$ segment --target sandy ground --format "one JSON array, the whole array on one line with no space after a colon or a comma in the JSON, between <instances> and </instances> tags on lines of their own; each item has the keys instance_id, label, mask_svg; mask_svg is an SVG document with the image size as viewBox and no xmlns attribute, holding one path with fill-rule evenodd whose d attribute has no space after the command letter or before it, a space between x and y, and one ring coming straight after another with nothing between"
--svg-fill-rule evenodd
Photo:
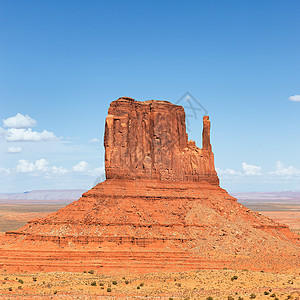
<instances>
[{"instance_id":1,"label":"sandy ground","mask_svg":"<svg viewBox=\"0 0 300 300\"><path fill-rule=\"evenodd\" d=\"M263 211L262 214L272 219L277 222L285 224L289 226L291 230L300 231L300 211Z\"/></svg>"},{"instance_id":2,"label":"sandy ground","mask_svg":"<svg viewBox=\"0 0 300 300\"><path fill-rule=\"evenodd\" d=\"M28 221L33 219L45 217L50 213L58 210L64 206L63 204L55 205L42 204L38 205L33 204L0 204L0 232L4 232L12 230L16 230L27 224Z\"/></svg>"},{"instance_id":3,"label":"sandy ground","mask_svg":"<svg viewBox=\"0 0 300 300\"><path fill-rule=\"evenodd\" d=\"M130 274L115 276L110 276L100 275L87 270L86 273L70 273L60 272L29 274L6 274L5 272L0 274L0 299L230 299L300 299L300 269L289 274L279 274L247 271L225 270L200 270L196 271L138 275Z\"/></svg>"}]
</instances>

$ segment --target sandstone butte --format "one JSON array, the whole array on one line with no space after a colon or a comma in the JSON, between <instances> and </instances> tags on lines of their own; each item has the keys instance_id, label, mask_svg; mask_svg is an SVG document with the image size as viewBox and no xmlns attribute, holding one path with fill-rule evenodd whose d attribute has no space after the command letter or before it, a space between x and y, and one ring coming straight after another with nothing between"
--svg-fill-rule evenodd
<instances>
[{"instance_id":1,"label":"sandstone butte","mask_svg":"<svg viewBox=\"0 0 300 300\"><path fill-rule=\"evenodd\" d=\"M242 205L219 186L219 181L214 164L214 157L210 140L210 123L208 115L203 117L202 149L198 148L193 141L189 141L186 131L184 108L166 101L148 101L142 102L123 97L111 103L106 120L104 143L106 180L82 195L80 199L53 213L44 218L33 220L19 230L7 232L0 238L0 268L10 271L72 271L79 272L92 269L98 272L109 273L177 271L207 268L228 268L273 271L280 271L299 268L299 236L289 230L287 226L276 222Z\"/></svg>"}]
</instances>

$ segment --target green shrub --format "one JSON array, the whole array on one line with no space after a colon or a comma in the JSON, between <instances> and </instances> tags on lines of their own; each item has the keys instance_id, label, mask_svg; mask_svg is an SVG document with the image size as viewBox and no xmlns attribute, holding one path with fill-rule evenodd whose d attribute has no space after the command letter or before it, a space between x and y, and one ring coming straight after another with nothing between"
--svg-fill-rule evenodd
<instances>
[{"instance_id":1,"label":"green shrub","mask_svg":"<svg viewBox=\"0 0 300 300\"><path fill-rule=\"evenodd\" d=\"M238 279L238 275L237 277L236 275L232 277L231 280L233 281Z\"/></svg>"},{"instance_id":2,"label":"green shrub","mask_svg":"<svg viewBox=\"0 0 300 300\"><path fill-rule=\"evenodd\" d=\"M129 281L127 280L126 279L125 284L129 284Z\"/></svg>"},{"instance_id":3,"label":"green shrub","mask_svg":"<svg viewBox=\"0 0 300 300\"><path fill-rule=\"evenodd\" d=\"M91 281L91 286L96 286L96 282L94 280L92 283Z\"/></svg>"},{"instance_id":4,"label":"green shrub","mask_svg":"<svg viewBox=\"0 0 300 300\"><path fill-rule=\"evenodd\" d=\"M265 290L264 295L269 295L269 293L270 292L266 291Z\"/></svg>"},{"instance_id":5,"label":"green shrub","mask_svg":"<svg viewBox=\"0 0 300 300\"><path fill-rule=\"evenodd\" d=\"M111 292L112 291L111 288L107 288L107 292Z\"/></svg>"},{"instance_id":6,"label":"green shrub","mask_svg":"<svg viewBox=\"0 0 300 300\"><path fill-rule=\"evenodd\" d=\"M239 295L238 300L243 300L244 298L240 296Z\"/></svg>"},{"instance_id":7,"label":"green shrub","mask_svg":"<svg viewBox=\"0 0 300 300\"><path fill-rule=\"evenodd\" d=\"M18 289L22 290L22 286L18 286Z\"/></svg>"},{"instance_id":8,"label":"green shrub","mask_svg":"<svg viewBox=\"0 0 300 300\"><path fill-rule=\"evenodd\" d=\"M54 294L57 294L59 292L56 290L55 289Z\"/></svg>"},{"instance_id":9,"label":"green shrub","mask_svg":"<svg viewBox=\"0 0 300 300\"><path fill-rule=\"evenodd\" d=\"M112 283L113 285L117 285L117 281L113 281Z\"/></svg>"},{"instance_id":10,"label":"green shrub","mask_svg":"<svg viewBox=\"0 0 300 300\"><path fill-rule=\"evenodd\" d=\"M140 283L140 286L143 287L144 285L144 283Z\"/></svg>"},{"instance_id":11,"label":"green shrub","mask_svg":"<svg viewBox=\"0 0 300 300\"><path fill-rule=\"evenodd\" d=\"M231 296L227 296L229 297L226 299L230 300L234 300L235 299Z\"/></svg>"},{"instance_id":12,"label":"green shrub","mask_svg":"<svg viewBox=\"0 0 300 300\"><path fill-rule=\"evenodd\" d=\"M250 299L252 299L256 298L256 294L252 293L250 295Z\"/></svg>"},{"instance_id":13,"label":"green shrub","mask_svg":"<svg viewBox=\"0 0 300 300\"><path fill-rule=\"evenodd\" d=\"M269 296L271 297L276 297L276 294L274 293Z\"/></svg>"},{"instance_id":14,"label":"green shrub","mask_svg":"<svg viewBox=\"0 0 300 300\"><path fill-rule=\"evenodd\" d=\"M169 300L173 300L173 298L171 297L169 297Z\"/></svg>"},{"instance_id":15,"label":"green shrub","mask_svg":"<svg viewBox=\"0 0 300 300\"><path fill-rule=\"evenodd\" d=\"M25 282L21 279L19 279L18 282L22 284Z\"/></svg>"},{"instance_id":16,"label":"green shrub","mask_svg":"<svg viewBox=\"0 0 300 300\"><path fill-rule=\"evenodd\" d=\"M89 270L91 271L88 271L89 274L94 274L94 270Z\"/></svg>"},{"instance_id":17,"label":"green shrub","mask_svg":"<svg viewBox=\"0 0 300 300\"><path fill-rule=\"evenodd\" d=\"M104 285L105 284L101 283L98 285L103 287Z\"/></svg>"},{"instance_id":18,"label":"green shrub","mask_svg":"<svg viewBox=\"0 0 300 300\"><path fill-rule=\"evenodd\" d=\"M33 277L33 281L36 282L37 280L37 278L35 277Z\"/></svg>"},{"instance_id":19,"label":"green shrub","mask_svg":"<svg viewBox=\"0 0 300 300\"><path fill-rule=\"evenodd\" d=\"M210 296L205 299L207 300L212 300L214 299Z\"/></svg>"},{"instance_id":20,"label":"green shrub","mask_svg":"<svg viewBox=\"0 0 300 300\"><path fill-rule=\"evenodd\" d=\"M8 287L10 288L7 290L12 291L12 287Z\"/></svg>"},{"instance_id":21,"label":"green shrub","mask_svg":"<svg viewBox=\"0 0 300 300\"><path fill-rule=\"evenodd\" d=\"M140 286L137 286L137 289L140 289Z\"/></svg>"}]
</instances>

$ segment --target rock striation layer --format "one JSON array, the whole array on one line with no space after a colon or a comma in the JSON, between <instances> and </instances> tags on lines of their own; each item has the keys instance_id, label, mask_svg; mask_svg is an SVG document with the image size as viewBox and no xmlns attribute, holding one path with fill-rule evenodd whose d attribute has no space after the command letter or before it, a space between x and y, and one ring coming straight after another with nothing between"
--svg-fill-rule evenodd
<instances>
[{"instance_id":1,"label":"rock striation layer","mask_svg":"<svg viewBox=\"0 0 300 300\"><path fill-rule=\"evenodd\" d=\"M105 148L105 169L107 179L82 195L80 199L53 213L44 218L33 220L17 231L8 232L0 240L0 268L21 271L48 271L52 270L81 271L88 269L95 269L100 272L119 272L134 271L145 272L163 270L186 270L204 268L221 268L225 267L261 270L280 270L299 267L299 236L290 231L286 225L279 224L241 205L223 189L219 187L219 182L214 165L214 158L210 141L210 121L206 115L203 119L202 149L198 148L193 141L188 141L185 125L185 116L183 108L165 101L148 101L142 102L129 98L122 98L111 103L106 121L104 142Z\"/></svg>"}]
</instances>

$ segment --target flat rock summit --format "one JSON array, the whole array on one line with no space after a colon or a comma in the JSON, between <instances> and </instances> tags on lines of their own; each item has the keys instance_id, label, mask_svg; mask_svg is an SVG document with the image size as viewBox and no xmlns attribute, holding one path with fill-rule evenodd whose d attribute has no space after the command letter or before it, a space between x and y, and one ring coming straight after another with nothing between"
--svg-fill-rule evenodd
<instances>
[{"instance_id":1,"label":"flat rock summit","mask_svg":"<svg viewBox=\"0 0 300 300\"><path fill-rule=\"evenodd\" d=\"M19 230L8 232L0 238L0 268L19 271L81 271L92 269L102 272L118 273L127 271L144 272L170 270L178 271L205 268L227 268L280 271L299 267L299 236L294 233L285 225L276 223L272 220L241 205L220 186L214 163L214 157L210 140L210 121L207 115L203 119L202 148L198 148L194 141L189 141L186 131L184 108L166 101L137 101L131 98L123 97L111 103L106 120L104 142L106 180L82 195L80 199L53 213L44 218L33 220Z\"/></svg>"}]
</instances>

